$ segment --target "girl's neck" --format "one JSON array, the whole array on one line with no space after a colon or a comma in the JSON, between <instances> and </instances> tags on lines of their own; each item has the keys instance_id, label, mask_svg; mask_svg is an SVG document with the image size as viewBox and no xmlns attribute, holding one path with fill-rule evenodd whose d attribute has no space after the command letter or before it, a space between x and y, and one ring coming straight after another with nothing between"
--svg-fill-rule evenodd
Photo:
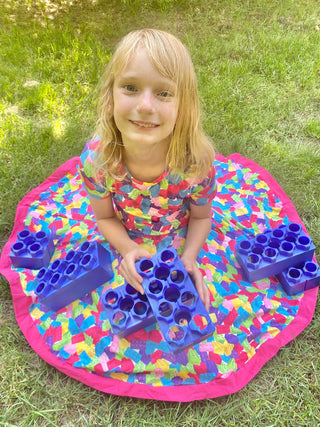
<instances>
[{"instance_id":1,"label":"girl's neck","mask_svg":"<svg viewBox=\"0 0 320 427\"><path fill-rule=\"evenodd\" d=\"M156 150L154 147L138 147L138 149L132 150L125 150L124 155L124 159L125 165L128 170L133 177L138 180L144 182L152 182L156 180L165 170L167 166L166 159L168 147L161 146L161 148L159 151L159 145Z\"/></svg>"}]
</instances>

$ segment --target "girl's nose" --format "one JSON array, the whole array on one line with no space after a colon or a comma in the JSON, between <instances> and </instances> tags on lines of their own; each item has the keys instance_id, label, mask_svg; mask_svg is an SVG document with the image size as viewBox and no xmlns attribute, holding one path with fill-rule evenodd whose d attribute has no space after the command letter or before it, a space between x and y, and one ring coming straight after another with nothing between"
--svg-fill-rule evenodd
<instances>
[{"instance_id":1,"label":"girl's nose","mask_svg":"<svg viewBox=\"0 0 320 427\"><path fill-rule=\"evenodd\" d=\"M155 107L154 104L154 97L152 91L146 90L142 92L138 102L137 109L140 112L145 112L150 113L154 112Z\"/></svg>"}]
</instances>

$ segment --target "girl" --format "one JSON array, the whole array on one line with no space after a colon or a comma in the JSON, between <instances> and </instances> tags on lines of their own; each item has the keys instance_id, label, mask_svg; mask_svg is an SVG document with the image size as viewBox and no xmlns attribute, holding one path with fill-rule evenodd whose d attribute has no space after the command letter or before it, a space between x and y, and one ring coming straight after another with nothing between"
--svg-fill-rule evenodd
<instances>
[{"instance_id":1,"label":"girl","mask_svg":"<svg viewBox=\"0 0 320 427\"><path fill-rule=\"evenodd\" d=\"M150 29L143 29L130 33L121 40L107 67L102 83L98 112L99 119L97 129L98 138L88 143L81 157L81 173L100 232L111 245L118 250L122 257L119 271L126 281L143 294L142 279L135 269L135 262L143 257L149 257L158 249L172 245L179 251L184 266L193 279L198 292L207 309L209 308L209 292L196 262L198 254L206 239L211 227L211 203L215 193L214 151L202 128L196 78L191 59L187 50L180 40L166 32Z\"/></svg>"}]
</instances>

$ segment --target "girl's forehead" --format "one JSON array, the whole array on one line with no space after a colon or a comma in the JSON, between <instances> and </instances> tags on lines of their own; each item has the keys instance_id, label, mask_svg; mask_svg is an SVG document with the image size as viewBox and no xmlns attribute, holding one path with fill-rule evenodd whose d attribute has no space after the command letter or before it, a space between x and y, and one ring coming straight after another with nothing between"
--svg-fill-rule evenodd
<instances>
[{"instance_id":1,"label":"girl's forehead","mask_svg":"<svg viewBox=\"0 0 320 427\"><path fill-rule=\"evenodd\" d=\"M168 59L166 62L165 58L158 58L154 53L150 53L145 47L140 47L133 51L119 62L115 70L114 75L116 79L123 77L136 77L143 74L147 69L158 75L161 80L166 80L168 84L176 84L177 79L173 78L175 73L172 70L172 65Z\"/></svg>"}]
</instances>

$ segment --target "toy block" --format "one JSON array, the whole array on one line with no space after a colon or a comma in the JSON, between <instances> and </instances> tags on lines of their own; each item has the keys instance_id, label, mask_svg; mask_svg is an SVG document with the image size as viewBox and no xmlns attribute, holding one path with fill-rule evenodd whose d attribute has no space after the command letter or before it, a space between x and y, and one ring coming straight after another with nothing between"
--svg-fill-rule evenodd
<instances>
[{"instance_id":1,"label":"toy block","mask_svg":"<svg viewBox=\"0 0 320 427\"><path fill-rule=\"evenodd\" d=\"M142 284L162 333L170 349L174 354L208 338L214 332L215 328L208 313L205 308L198 294L175 249L170 247L161 251L150 259L144 257L136 263L137 271L143 278Z\"/></svg>"},{"instance_id":2,"label":"toy block","mask_svg":"<svg viewBox=\"0 0 320 427\"><path fill-rule=\"evenodd\" d=\"M64 259L57 259L47 268L42 268L36 277L37 286L35 292L38 297L39 302L45 305L53 311L57 311L63 307L80 298L110 280L113 276L110 253L99 242L84 242L77 251L73 250L68 251Z\"/></svg>"},{"instance_id":3,"label":"toy block","mask_svg":"<svg viewBox=\"0 0 320 427\"><path fill-rule=\"evenodd\" d=\"M146 295L143 295L136 290L130 285L127 283L112 290L107 291L102 298L102 303L106 311L114 334L118 335L120 339L154 323L156 320Z\"/></svg>"},{"instance_id":4,"label":"toy block","mask_svg":"<svg viewBox=\"0 0 320 427\"><path fill-rule=\"evenodd\" d=\"M320 270L318 265L314 262L310 261L306 261L306 262L293 266L278 274L277 277L283 288L288 295L294 295L298 293L303 292L314 287L319 286L320 280Z\"/></svg>"},{"instance_id":5,"label":"toy block","mask_svg":"<svg viewBox=\"0 0 320 427\"><path fill-rule=\"evenodd\" d=\"M255 237L247 240L242 239L236 243L235 253L237 260L242 268L247 280L252 282L275 275L292 266L307 261L311 261L315 250L315 247L310 237L304 233L300 224L294 223L290 223L287 225L281 225L280 227L257 234Z\"/></svg>"},{"instance_id":6,"label":"toy block","mask_svg":"<svg viewBox=\"0 0 320 427\"><path fill-rule=\"evenodd\" d=\"M13 266L17 268L25 268L38 270L49 265L52 256L54 251L54 245L51 233L49 232L40 231L33 233L26 228L18 233L16 242L11 246L11 250L9 255Z\"/></svg>"}]
</instances>

